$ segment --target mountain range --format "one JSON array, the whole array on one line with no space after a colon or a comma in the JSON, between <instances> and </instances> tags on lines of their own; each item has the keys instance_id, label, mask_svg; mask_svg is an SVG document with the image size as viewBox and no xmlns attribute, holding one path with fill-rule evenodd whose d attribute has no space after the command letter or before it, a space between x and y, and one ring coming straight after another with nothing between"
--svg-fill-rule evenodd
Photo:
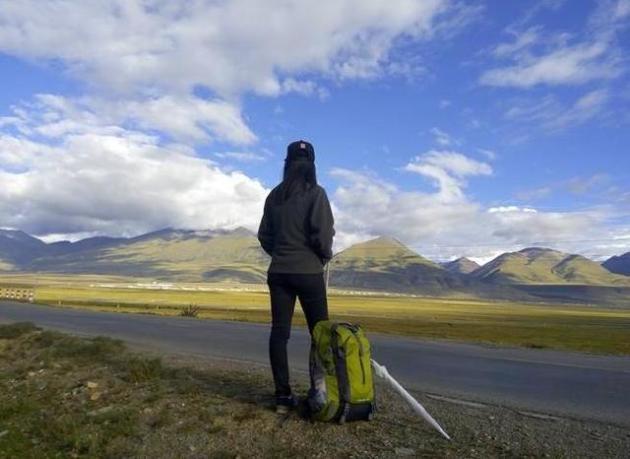
<instances>
[{"instance_id":1,"label":"mountain range","mask_svg":"<svg viewBox=\"0 0 630 459\"><path fill-rule=\"evenodd\" d=\"M517 252L505 253L469 274L476 278L494 282L516 284L557 284L602 285L627 285L630 278L610 272L603 265L579 255L569 254L554 250L541 248L528 248Z\"/></svg>"},{"instance_id":2,"label":"mountain range","mask_svg":"<svg viewBox=\"0 0 630 459\"><path fill-rule=\"evenodd\" d=\"M36 273L85 274L103 274L185 281L230 281L246 283L255 283L264 281L268 258L260 248L258 241L250 231L241 228L231 231L201 231L166 229L131 238L116 238L100 237L86 239L72 243L66 241L47 244L20 231L0 230L0 268Z\"/></svg>"},{"instance_id":3,"label":"mountain range","mask_svg":"<svg viewBox=\"0 0 630 459\"><path fill-rule=\"evenodd\" d=\"M601 264L581 256L544 248L528 248L517 252L505 253L482 266L466 258L440 264L424 258L397 240L389 237L379 237L350 247L338 253L330 264L330 285L337 288L439 296L475 297L522 300L552 300L625 304L630 302L630 278L627 274L630 253L612 258ZM247 229L238 228L234 230L188 230L166 229L130 238L95 237L73 242L46 243L21 231L0 230L0 272L80 274L103 274L186 282L214 282L225 281L248 284L264 282L269 258L262 250L254 234Z\"/></svg>"}]
</instances>

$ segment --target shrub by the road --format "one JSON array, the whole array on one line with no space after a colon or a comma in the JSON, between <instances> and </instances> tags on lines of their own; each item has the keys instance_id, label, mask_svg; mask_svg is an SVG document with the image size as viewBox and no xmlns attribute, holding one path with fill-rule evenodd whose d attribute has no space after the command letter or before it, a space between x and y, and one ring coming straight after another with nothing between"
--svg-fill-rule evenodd
<instances>
[{"instance_id":1,"label":"shrub by the road","mask_svg":"<svg viewBox=\"0 0 630 459\"><path fill-rule=\"evenodd\" d=\"M192 317L196 318L199 316L200 308L193 304L191 304L181 309L180 314L180 316L187 317Z\"/></svg>"}]
</instances>

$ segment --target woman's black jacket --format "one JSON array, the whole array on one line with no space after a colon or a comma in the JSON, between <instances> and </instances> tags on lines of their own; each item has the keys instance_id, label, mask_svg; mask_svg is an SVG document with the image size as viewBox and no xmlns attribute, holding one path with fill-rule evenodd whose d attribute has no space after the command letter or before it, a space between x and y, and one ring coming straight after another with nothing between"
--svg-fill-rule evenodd
<instances>
[{"instance_id":1,"label":"woman's black jacket","mask_svg":"<svg viewBox=\"0 0 630 459\"><path fill-rule=\"evenodd\" d=\"M303 192L296 193L284 202L279 195L282 191L280 184L270 192L266 200L264 210L258 233L258 238L263 248L272 258L269 268L269 272L287 273L319 273L323 271L323 267L332 257L332 246L334 233L334 220L330 204L325 191L321 186L317 185Z\"/></svg>"}]
</instances>

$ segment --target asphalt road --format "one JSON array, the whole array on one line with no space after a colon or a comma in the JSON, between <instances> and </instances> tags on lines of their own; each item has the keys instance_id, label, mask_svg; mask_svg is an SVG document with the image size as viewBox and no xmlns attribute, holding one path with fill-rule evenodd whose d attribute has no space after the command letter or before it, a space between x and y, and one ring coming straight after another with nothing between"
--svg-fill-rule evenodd
<instances>
[{"instance_id":1,"label":"asphalt road","mask_svg":"<svg viewBox=\"0 0 630 459\"><path fill-rule=\"evenodd\" d=\"M448 342L436 342L378 334L372 334L373 358L388 368L391 374L410 389L464 399L503 405L535 412L602 421L630 427L630 357L597 356L556 351L503 348ZM84 335L104 335L122 339L134 345L167 353L183 353L213 358L223 358L267 364L268 325L114 313L58 308L20 303L0 302L0 322L30 321L42 327ZM307 371L308 333L304 328L294 327L290 343L291 368Z\"/></svg>"}]
</instances>

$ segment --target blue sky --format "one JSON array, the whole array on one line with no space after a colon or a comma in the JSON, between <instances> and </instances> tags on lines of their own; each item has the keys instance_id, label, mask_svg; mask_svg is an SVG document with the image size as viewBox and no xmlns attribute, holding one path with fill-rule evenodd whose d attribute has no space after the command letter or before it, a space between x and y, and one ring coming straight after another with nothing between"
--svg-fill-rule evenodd
<instances>
[{"instance_id":1,"label":"blue sky","mask_svg":"<svg viewBox=\"0 0 630 459\"><path fill-rule=\"evenodd\" d=\"M130 235L167 226L189 228L249 227L255 231L265 195L278 181L286 144L301 137L315 144L320 182L326 187L337 216L337 248L383 234L393 235L428 257L442 260L464 255L484 261L501 252L540 244L600 259L630 250L630 91L629 66L630 0L580 1L547 0L527 2L475 1L348 0L330 3L233 0L229 2L81 2L62 0L46 3L0 1L0 84L7 89L0 94L0 227L20 228L49 240L104 234Z\"/></svg>"}]
</instances>

